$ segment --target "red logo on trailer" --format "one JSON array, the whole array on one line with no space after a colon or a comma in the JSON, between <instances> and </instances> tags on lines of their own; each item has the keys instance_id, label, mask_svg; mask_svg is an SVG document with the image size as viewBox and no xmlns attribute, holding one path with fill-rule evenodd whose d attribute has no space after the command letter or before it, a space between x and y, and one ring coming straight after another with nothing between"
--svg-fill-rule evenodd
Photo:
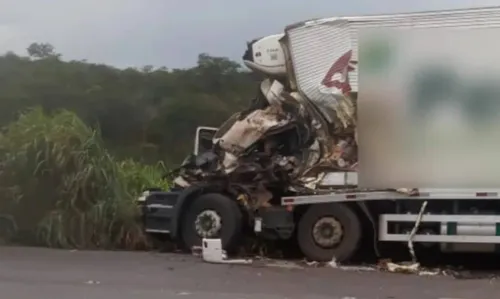
<instances>
[{"instance_id":1,"label":"red logo on trailer","mask_svg":"<svg viewBox=\"0 0 500 299\"><path fill-rule=\"evenodd\" d=\"M349 72L355 70L356 61L351 61L352 55L352 50L347 51L349 52L344 53L341 57L336 60L326 74L321 83L325 86L329 88L333 88L334 87L342 91L343 94L349 93L352 89L349 80ZM342 79L332 79L336 74L340 74Z\"/></svg>"}]
</instances>

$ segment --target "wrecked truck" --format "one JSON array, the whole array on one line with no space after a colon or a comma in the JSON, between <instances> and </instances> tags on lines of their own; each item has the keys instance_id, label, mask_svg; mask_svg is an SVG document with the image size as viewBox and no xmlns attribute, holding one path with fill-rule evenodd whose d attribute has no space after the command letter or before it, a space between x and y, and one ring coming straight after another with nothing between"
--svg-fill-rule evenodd
<instances>
[{"instance_id":1,"label":"wrecked truck","mask_svg":"<svg viewBox=\"0 0 500 299\"><path fill-rule=\"evenodd\" d=\"M218 128L199 127L196 134L194 151L175 172L174 185L171 190L146 190L140 199L145 229L149 234L166 234L186 247L200 246L203 238L220 238L224 249L232 250L238 247L244 234L253 234L265 239L295 239L306 258L318 261L346 261L359 249L362 240L371 239L376 253L380 242L414 242L436 247L443 251L493 251L500 242L499 190L402 188L396 189L364 189L358 186L358 135L357 131L358 59L358 31L364 28L429 28L433 27L480 28L500 25L500 8L486 8L390 15L327 18L302 22L288 26L284 32L250 41L243 57L244 64L253 71L266 75L248 109L236 113Z\"/></svg>"}]
</instances>

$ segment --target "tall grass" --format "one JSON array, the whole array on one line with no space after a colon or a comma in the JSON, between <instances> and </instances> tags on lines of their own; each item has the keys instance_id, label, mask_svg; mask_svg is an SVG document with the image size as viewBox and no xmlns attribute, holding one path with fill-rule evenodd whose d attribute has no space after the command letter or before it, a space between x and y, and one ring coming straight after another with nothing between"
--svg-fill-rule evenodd
<instances>
[{"instance_id":1,"label":"tall grass","mask_svg":"<svg viewBox=\"0 0 500 299\"><path fill-rule=\"evenodd\" d=\"M41 109L35 109L23 115L15 122L6 127L0 136L0 213L12 215L24 237L22 241L53 247L74 248L115 248L134 249L147 247L147 241L138 218L138 211L134 200L144 187L165 186L159 168L154 166L143 166L132 161L117 162L104 147L99 133L87 126L72 112L62 111L50 116L45 114Z\"/></svg>"}]
</instances>

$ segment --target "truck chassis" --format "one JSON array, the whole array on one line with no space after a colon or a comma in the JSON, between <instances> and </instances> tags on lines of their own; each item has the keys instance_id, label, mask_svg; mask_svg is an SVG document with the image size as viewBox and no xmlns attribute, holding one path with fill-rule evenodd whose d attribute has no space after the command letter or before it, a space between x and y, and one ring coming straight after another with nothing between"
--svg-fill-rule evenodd
<instances>
[{"instance_id":1,"label":"truck chassis","mask_svg":"<svg viewBox=\"0 0 500 299\"><path fill-rule=\"evenodd\" d=\"M353 203L361 208L355 215L354 223L370 223L372 230L345 227L346 219L340 226L347 230L345 234L360 235L344 239L354 238L351 245L334 257L340 261L348 260L357 250L361 238L374 237L376 241L387 242L408 242L411 236L412 242L426 244L439 243L442 251L464 251L475 252L496 251L500 240L500 218L494 208L500 198L497 190L488 190L480 192L461 190L422 190L417 194L405 196L398 192L387 191L339 193L316 195L282 197L280 206L261 209L254 215L245 215L244 220L249 218L253 220L242 224L258 236L268 239L289 239L295 237L306 257L312 260L324 261L333 259L331 252L322 248L329 244L327 238L323 238L323 243L316 240L314 246L308 236L315 235L316 224L307 226L308 230L301 233L305 216L309 213L318 213L327 209L342 210L333 221L332 228L341 214L349 214ZM146 192L142 197L145 231L151 234L169 234L172 238L181 242L183 240L181 227L190 205L186 203L194 191L178 190L169 192ZM424 201L431 204L439 203L445 208L436 209L430 208L419 216L418 209ZM380 213L366 207L376 207L384 204L393 207ZM467 211L469 206L483 206L489 206L481 211ZM417 221L420 227L413 235L411 233ZM317 223L326 218L310 216ZM192 202L201 196L202 192L191 197ZM296 215L300 209L301 216Z\"/></svg>"}]
</instances>

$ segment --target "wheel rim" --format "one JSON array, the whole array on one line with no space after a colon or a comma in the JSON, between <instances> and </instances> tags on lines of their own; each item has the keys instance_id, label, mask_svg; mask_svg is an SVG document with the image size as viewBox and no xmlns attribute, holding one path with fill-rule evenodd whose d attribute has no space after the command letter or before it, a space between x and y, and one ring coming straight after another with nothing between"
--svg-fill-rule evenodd
<instances>
[{"instance_id":1,"label":"wheel rim","mask_svg":"<svg viewBox=\"0 0 500 299\"><path fill-rule=\"evenodd\" d=\"M332 217L323 217L318 220L313 227L313 238L316 243L320 246L325 248L329 248L337 246L341 241L343 237L343 228L340 222L336 218Z\"/></svg>"},{"instance_id":2,"label":"wheel rim","mask_svg":"<svg viewBox=\"0 0 500 299\"><path fill-rule=\"evenodd\" d=\"M198 235L203 238L213 238L218 236L220 232L222 225L222 220L219 214L212 210L205 210L200 213L196 218L195 223L195 229Z\"/></svg>"}]
</instances>

